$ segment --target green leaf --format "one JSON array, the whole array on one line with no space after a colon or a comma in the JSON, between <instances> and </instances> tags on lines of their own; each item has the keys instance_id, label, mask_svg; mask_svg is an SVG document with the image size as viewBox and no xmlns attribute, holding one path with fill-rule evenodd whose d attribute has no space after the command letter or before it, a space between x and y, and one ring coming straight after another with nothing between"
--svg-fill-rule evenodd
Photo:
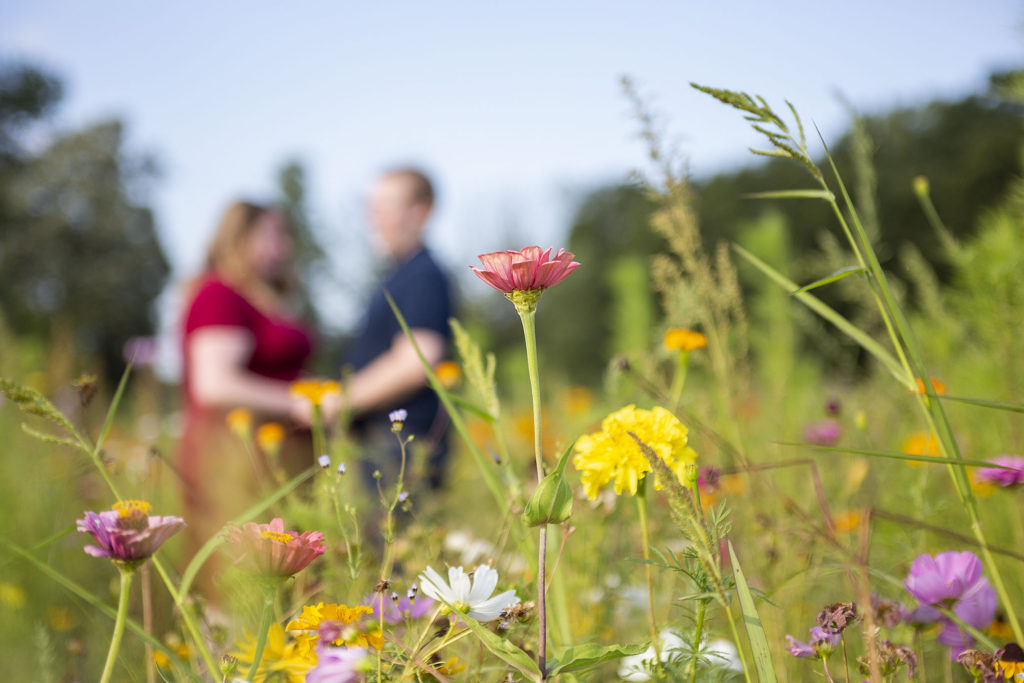
<instances>
[{"instance_id":1,"label":"green leaf","mask_svg":"<svg viewBox=\"0 0 1024 683\"><path fill-rule=\"evenodd\" d=\"M576 442L572 443L563 453L553 471L544 477L526 505L522 515L525 523L531 526L539 526L545 524L559 524L565 521L571 516L573 504L573 495L572 490L564 473L568 458Z\"/></svg>"},{"instance_id":2,"label":"green leaf","mask_svg":"<svg viewBox=\"0 0 1024 683\"><path fill-rule=\"evenodd\" d=\"M642 653L649 647L648 643L635 644L622 646L618 645L601 646L595 643L588 643L568 648L549 660L548 675L552 676L571 671L579 671L593 667L609 661Z\"/></svg>"},{"instance_id":3,"label":"green leaf","mask_svg":"<svg viewBox=\"0 0 1024 683\"><path fill-rule=\"evenodd\" d=\"M854 273L868 273L867 269L859 266L850 266L836 271L825 277L802 287L792 292L790 296L793 296L842 279Z\"/></svg>"},{"instance_id":4,"label":"green leaf","mask_svg":"<svg viewBox=\"0 0 1024 683\"><path fill-rule=\"evenodd\" d=\"M462 621L481 641L490 652L526 675L538 681L541 679L541 673L537 664L527 653L507 639L503 638L492 632L478 622L469 617L463 617Z\"/></svg>"},{"instance_id":5,"label":"green leaf","mask_svg":"<svg viewBox=\"0 0 1024 683\"><path fill-rule=\"evenodd\" d=\"M907 376L903 368L893 355L876 341L814 295L807 292L802 292L792 295L798 300L846 334L877 359L903 384L907 384ZM742 257L786 290L791 292L798 289L798 285L755 256L735 243L732 248Z\"/></svg>"},{"instance_id":6,"label":"green leaf","mask_svg":"<svg viewBox=\"0 0 1024 683\"><path fill-rule=\"evenodd\" d=\"M749 193L742 195L744 198L753 199L821 199L827 201L833 201L835 198L831 191L814 189L798 189L794 190L786 190Z\"/></svg>"},{"instance_id":7,"label":"green leaf","mask_svg":"<svg viewBox=\"0 0 1024 683\"><path fill-rule=\"evenodd\" d=\"M497 421L496 417L484 409L461 397L455 394L449 393L448 397L456 404L470 412L487 421L493 423Z\"/></svg>"},{"instance_id":8,"label":"green leaf","mask_svg":"<svg viewBox=\"0 0 1024 683\"><path fill-rule=\"evenodd\" d=\"M776 679L771 657L771 653L761 620L757 612L754 600L736 555L731 541L727 541L729 553L745 628L754 657L755 666L761 683L774 683Z\"/></svg>"}]
</instances>

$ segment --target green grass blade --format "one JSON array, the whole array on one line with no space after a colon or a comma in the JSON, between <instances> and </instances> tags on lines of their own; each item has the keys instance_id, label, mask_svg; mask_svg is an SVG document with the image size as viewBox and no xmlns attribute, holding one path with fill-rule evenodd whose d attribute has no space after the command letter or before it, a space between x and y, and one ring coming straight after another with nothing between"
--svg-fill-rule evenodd
<instances>
[{"instance_id":1,"label":"green grass blade","mask_svg":"<svg viewBox=\"0 0 1024 683\"><path fill-rule=\"evenodd\" d=\"M771 657L771 651L764 630L763 625L757 612L754 600L731 542L727 540L728 549L745 628L754 658L755 667L761 683L774 683L776 679Z\"/></svg>"},{"instance_id":2,"label":"green grass blade","mask_svg":"<svg viewBox=\"0 0 1024 683\"><path fill-rule=\"evenodd\" d=\"M799 286L740 246L734 244L733 249L742 257L775 282L788 291L793 292L793 297L802 303L843 332L882 363L900 382L905 384L907 380L906 374L901 365L891 353L833 309L812 294L805 292L794 292Z\"/></svg>"},{"instance_id":3,"label":"green grass blade","mask_svg":"<svg viewBox=\"0 0 1024 683\"><path fill-rule=\"evenodd\" d=\"M852 274L859 273L864 273L868 272L865 268L857 266L851 266L838 270L823 278L802 287L791 293L792 296L815 289L824 285L832 283L842 279Z\"/></svg>"},{"instance_id":4,"label":"green grass blade","mask_svg":"<svg viewBox=\"0 0 1024 683\"><path fill-rule=\"evenodd\" d=\"M12 543L6 542L7 547L31 563L42 572L87 603L112 619L116 619L116 611L94 594L40 560L24 549ZM170 661L191 679L198 683L202 683L202 679L192 672L183 660L173 651L147 633L139 624L129 617L126 621L126 627L155 649L167 656Z\"/></svg>"},{"instance_id":5,"label":"green grass blade","mask_svg":"<svg viewBox=\"0 0 1024 683\"><path fill-rule=\"evenodd\" d=\"M783 442L773 442L778 445L816 450L868 456L886 459L892 459L913 462L948 465L951 461L940 456L912 455L885 451L881 451L824 446L819 446L805 443ZM958 459L953 461L956 465L986 467L998 469L1016 470L1016 468L998 465L984 460L974 460Z\"/></svg>"},{"instance_id":6,"label":"green grass blade","mask_svg":"<svg viewBox=\"0 0 1024 683\"><path fill-rule=\"evenodd\" d=\"M1024 413L1024 405L1015 403L963 397L957 397L945 395L939 395L938 399L963 403L980 407L1020 413Z\"/></svg>"},{"instance_id":7,"label":"green grass blade","mask_svg":"<svg viewBox=\"0 0 1024 683\"><path fill-rule=\"evenodd\" d=\"M796 189L792 190L768 191L742 194L742 197L748 199L819 199L827 201L833 201L834 197L833 193L827 190L811 189Z\"/></svg>"},{"instance_id":8,"label":"green grass blade","mask_svg":"<svg viewBox=\"0 0 1024 683\"><path fill-rule=\"evenodd\" d=\"M239 525L252 520L315 474L320 469L312 467L288 481L267 497L246 510L238 517L229 523ZM179 593L182 597L186 596L191 585L201 567L224 540L219 533L206 541L189 563L183 574Z\"/></svg>"},{"instance_id":9,"label":"green grass blade","mask_svg":"<svg viewBox=\"0 0 1024 683\"><path fill-rule=\"evenodd\" d=\"M391 309L406 336L414 348L427 376L428 382L438 396L448 413L454 427L469 449L483 476L485 483L495 499L501 511L505 512L509 506L505 492L492 466L488 460L480 451L470 436L462 416L456 409L449 393L437 378L432 368L423 355L404 317L388 291L384 289L384 294Z\"/></svg>"}]
</instances>

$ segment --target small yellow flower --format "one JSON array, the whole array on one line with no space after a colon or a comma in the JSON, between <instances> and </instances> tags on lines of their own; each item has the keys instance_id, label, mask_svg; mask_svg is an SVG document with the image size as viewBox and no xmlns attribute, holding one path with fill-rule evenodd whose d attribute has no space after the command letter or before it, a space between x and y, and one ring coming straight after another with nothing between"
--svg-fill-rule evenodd
<instances>
[{"instance_id":1,"label":"small yellow flower","mask_svg":"<svg viewBox=\"0 0 1024 683\"><path fill-rule=\"evenodd\" d=\"M461 663L457 657L453 656L443 663L439 665L437 670L440 674L449 676L454 675L463 671L467 668L465 664Z\"/></svg>"},{"instance_id":2,"label":"small yellow flower","mask_svg":"<svg viewBox=\"0 0 1024 683\"><path fill-rule=\"evenodd\" d=\"M65 606L53 606L48 608L47 613L48 619L51 627L54 631L59 632L69 631L77 625L77 620L69 607Z\"/></svg>"},{"instance_id":3,"label":"small yellow flower","mask_svg":"<svg viewBox=\"0 0 1024 683\"><path fill-rule=\"evenodd\" d=\"M461 370L456 362L448 360L440 363L434 368L434 372L438 380L445 389L451 389L457 384L461 376Z\"/></svg>"},{"instance_id":4,"label":"small yellow flower","mask_svg":"<svg viewBox=\"0 0 1024 683\"><path fill-rule=\"evenodd\" d=\"M575 446L574 466L581 471L584 490L590 500L596 500L601 488L612 481L617 495L627 491L635 496L638 484L651 469L651 465L630 433L634 434L660 457L681 483L686 481L686 466L693 463L698 455L688 444L688 431L671 412L661 407L645 410L629 405L603 419L601 431L580 437ZM656 476L654 485L658 490L662 487Z\"/></svg>"},{"instance_id":5,"label":"small yellow flower","mask_svg":"<svg viewBox=\"0 0 1024 683\"><path fill-rule=\"evenodd\" d=\"M938 441L934 433L928 433L920 431L911 434L902 444L902 453L909 455L932 457L938 457L940 453ZM922 463L914 461L907 461L907 464L914 467L920 467Z\"/></svg>"},{"instance_id":6,"label":"small yellow flower","mask_svg":"<svg viewBox=\"0 0 1024 683\"><path fill-rule=\"evenodd\" d=\"M298 380L292 383L290 389L291 393L306 399L315 406L321 405L325 397L332 394L341 394L341 386L339 382L330 380L306 379L304 380Z\"/></svg>"},{"instance_id":7,"label":"small yellow flower","mask_svg":"<svg viewBox=\"0 0 1024 683\"><path fill-rule=\"evenodd\" d=\"M276 454L280 448L285 435L284 429L281 424L274 422L269 422L260 425L256 431L256 441L262 451L267 453Z\"/></svg>"},{"instance_id":8,"label":"small yellow flower","mask_svg":"<svg viewBox=\"0 0 1024 683\"><path fill-rule=\"evenodd\" d=\"M860 510L856 509L846 509L833 520L834 527L837 534L846 534L851 532L857 528L860 522L861 516Z\"/></svg>"},{"instance_id":9,"label":"small yellow flower","mask_svg":"<svg viewBox=\"0 0 1024 683\"><path fill-rule=\"evenodd\" d=\"M253 417L250 411L242 408L237 408L228 412L225 418L226 423L231 430L240 438L244 440L251 438Z\"/></svg>"},{"instance_id":10,"label":"small yellow flower","mask_svg":"<svg viewBox=\"0 0 1024 683\"><path fill-rule=\"evenodd\" d=\"M373 608L363 605L352 607L342 604L326 604L321 602L314 605L305 605L300 615L286 624L286 631L305 631L295 636L296 641L303 653L312 652L317 640L317 634L322 622L334 622L351 628L342 630L339 638L332 643L336 645L354 645L379 649L383 646L384 641L379 628L371 628L368 632L358 628L358 623L364 616L373 614Z\"/></svg>"},{"instance_id":11,"label":"small yellow flower","mask_svg":"<svg viewBox=\"0 0 1024 683\"><path fill-rule=\"evenodd\" d=\"M675 350L690 351L706 347L707 342L706 336L702 333L682 328L672 328L665 332L663 341L665 348L671 351Z\"/></svg>"},{"instance_id":12,"label":"small yellow flower","mask_svg":"<svg viewBox=\"0 0 1024 683\"><path fill-rule=\"evenodd\" d=\"M253 683L259 683L270 680L291 683L304 683L307 673L316 666L316 651L303 651L298 642L288 640L284 630L278 622L271 625L257 674L253 679ZM242 671L247 671L255 655L256 637L245 630L244 639L236 642L236 649L229 654L238 660L238 668Z\"/></svg>"},{"instance_id":13,"label":"small yellow flower","mask_svg":"<svg viewBox=\"0 0 1024 683\"><path fill-rule=\"evenodd\" d=\"M0 604L16 609L23 607L26 602L26 595L24 590L20 586L5 582L0 582Z\"/></svg>"},{"instance_id":14,"label":"small yellow flower","mask_svg":"<svg viewBox=\"0 0 1024 683\"><path fill-rule=\"evenodd\" d=\"M165 643L171 651L184 661L188 661L191 655L191 651L187 643L183 641L175 633L174 637L165 638ZM153 659L157 666L167 670L170 666L170 660L164 653L158 650L154 650L153 655Z\"/></svg>"},{"instance_id":15,"label":"small yellow flower","mask_svg":"<svg viewBox=\"0 0 1024 683\"><path fill-rule=\"evenodd\" d=\"M578 386L572 386L567 389L566 404L566 410L569 415L583 415L587 413L591 407L593 400L591 393L586 387Z\"/></svg>"}]
</instances>

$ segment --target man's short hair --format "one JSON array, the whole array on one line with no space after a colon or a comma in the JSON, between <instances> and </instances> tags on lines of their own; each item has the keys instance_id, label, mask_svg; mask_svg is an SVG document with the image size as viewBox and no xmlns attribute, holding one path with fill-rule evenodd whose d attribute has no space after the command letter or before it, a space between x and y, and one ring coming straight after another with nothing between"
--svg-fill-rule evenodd
<instances>
[{"instance_id":1,"label":"man's short hair","mask_svg":"<svg viewBox=\"0 0 1024 683\"><path fill-rule=\"evenodd\" d=\"M433 206L435 199L435 193L433 185L427 175L416 167L407 166L393 168L384 173L384 177L396 177L408 180L410 188L410 199L412 203Z\"/></svg>"}]
</instances>

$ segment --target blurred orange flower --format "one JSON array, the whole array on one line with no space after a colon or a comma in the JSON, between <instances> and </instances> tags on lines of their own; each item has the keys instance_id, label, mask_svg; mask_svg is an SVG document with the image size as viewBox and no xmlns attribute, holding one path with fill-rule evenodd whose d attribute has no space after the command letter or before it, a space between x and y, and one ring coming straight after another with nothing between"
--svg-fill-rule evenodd
<instances>
[{"instance_id":1,"label":"blurred orange flower","mask_svg":"<svg viewBox=\"0 0 1024 683\"><path fill-rule=\"evenodd\" d=\"M275 454L280 447L283 441L285 433L282 425L275 422L269 422L261 425L257 428L256 435L256 440L261 449L268 453Z\"/></svg>"},{"instance_id":2,"label":"blurred orange flower","mask_svg":"<svg viewBox=\"0 0 1024 683\"><path fill-rule=\"evenodd\" d=\"M225 421L228 427L241 439L247 440L251 437L253 420L252 414L249 410L241 408L237 408L228 412L225 417Z\"/></svg>"},{"instance_id":3,"label":"blurred orange flower","mask_svg":"<svg viewBox=\"0 0 1024 683\"><path fill-rule=\"evenodd\" d=\"M338 381L314 379L302 379L292 383L290 389L291 393L306 399L315 406L320 406L327 395L341 393L341 386Z\"/></svg>"},{"instance_id":4,"label":"blurred orange flower","mask_svg":"<svg viewBox=\"0 0 1024 683\"><path fill-rule=\"evenodd\" d=\"M452 360L447 360L440 363L434 368L434 372L438 380L445 389L451 389L458 383L461 377L461 371L458 364Z\"/></svg>"},{"instance_id":5,"label":"blurred orange flower","mask_svg":"<svg viewBox=\"0 0 1024 683\"><path fill-rule=\"evenodd\" d=\"M665 332L663 341L665 348L670 351L675 350L690 351L706 347L707 342L706 336L702 333L682 328L672 328Z\"/></svg>"},{"instance_id":6,"label":"blurred orange flower","mask_svg":"<svg viewBox=\"0 0 1024 683\"><path fill-rule=\"evenodd\" d=\"M939 445L936 436L932 433L928 433L921 431L910 434L902 445L902 452L907 455L923 456L928 457L938 457L940 453ZM920 467L921 463L908 460L907 464L914 467Z\"/></svg>"},{"instance_id":7,"label":"blurred orange flower","mask_svg":"<svg viewBox=\"0 0 1024 683\"><path fill-rule=\"evenodd\" d=\"M946 386L944 382L932 376L930 380L934 393L938 395L946 395ZM917 378L916 381L917 389L917 393L921 394L925 394L926 392L925 384L921 378Z\"/></svg>"}]
</instances>

